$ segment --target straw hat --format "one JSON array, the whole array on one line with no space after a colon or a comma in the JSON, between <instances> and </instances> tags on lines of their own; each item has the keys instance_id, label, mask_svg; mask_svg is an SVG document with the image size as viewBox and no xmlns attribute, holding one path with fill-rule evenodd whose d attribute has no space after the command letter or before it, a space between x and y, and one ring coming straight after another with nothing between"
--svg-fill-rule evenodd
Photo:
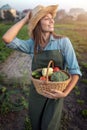
<instances>
[{"instance_id":1,"label":"straw hat","mask_svg":"<svg viewBox=\"0 0 87 130\"><path fill-rule=\"evenodd\" d=\"M57 10L58 6L59 5L54 5L43 7L45 6L39 5L37 6L33 9L31 13L31 17L29 21L28 27L30 35L32 35L32 32L41 18L45 16L47 13L51 13L53 17L53 19L56 15Z\"/></svg>"}]
</instances>

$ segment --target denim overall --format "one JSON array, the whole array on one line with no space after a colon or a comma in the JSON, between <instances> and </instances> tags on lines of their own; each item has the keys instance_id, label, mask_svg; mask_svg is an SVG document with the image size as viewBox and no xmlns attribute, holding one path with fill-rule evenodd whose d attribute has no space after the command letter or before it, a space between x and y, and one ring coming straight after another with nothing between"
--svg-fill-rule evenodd
<instances>
[{"instance_id":1,"label":"denim overall","mask_svg":"<svg viewBox=\"0 0 87 130\"><path fill-rule=\"evenodd\" d=\"M30 87L29 102L29 114L32 126L32 130L58 130L60 125L61 116L63 104L63 98L55 100L56 99L50 99L43 96L37 93L33 84L33 82ZM48 51L43 51L40 53L39 53L35 56L34 57L32 61L32 70L36 70L35 69L47 67L48 64L50 60L53 60L55 65L55 66L59 66L62 69L64 69L64 61L63 57L61 53L61 51L57 50L46 50Z\"/></svg>"}]
</instances>

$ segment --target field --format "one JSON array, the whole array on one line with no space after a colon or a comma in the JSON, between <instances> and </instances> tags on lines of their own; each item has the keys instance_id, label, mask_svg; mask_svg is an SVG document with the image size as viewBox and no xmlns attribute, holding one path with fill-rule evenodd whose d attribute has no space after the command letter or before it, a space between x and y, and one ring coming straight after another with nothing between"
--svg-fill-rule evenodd
<instances>
[{"instance_id":1,"label":"field","mask_svg":"<svg viewBox=\"0 0 87 130\"><path fill-rule=\"evenodd\" d=\"M1 23L3 24L0 24L0 63L4 62L7 58L13 51L11 49L7 48L5 44L3 43L2 38L3 34L13 25L13 23L7 24L9 23L5 24ZM28 38L28 35L26 31L26 27L24 27L21 32L22 33L19 33L18 37L20 37L26 39Z\"/></svg>"},{"instance_id":2,"label":"field","mask_svg":"<svg viewBox=\"0 0 87 130\"><path fill-rule=\"evenodd\" d=\"M60 34L62 34L69 37L75 49L78 59L82 61L85 60L83 61L87 61L86 57L84 56L87 54L87 23L74 23L70 24L59 24L58 26L58 24L54 27L56 27L56 32ZM85 55L84 54L85 52Z\"/></svg>"},{"instance_id":3,"label":"field","mask_svg":"<svg viewBox=\"0 0 87 130\"><path fill-rule=\"evenodd\" d=\"M69 37L76 51L77 56L79 60L84 61L82 62L86 61L87 47L87 23L85 22L72 22L74 23L62 24L55 24L55 31L59 34L61 34ZM5 44L3 44L3 42L1 38L2 36L6 31L7 30L13 25L11 24L2 24L4 23L0 24L0 45L1 43L0 48L0 62L2 62L9 56L12 51L12 50L6 48ZM28 39L27 26L25 26L19 33L18 37L22 39ZM85 56L84 54L85 52Z\"/></svg>"},{"instance_id":4,"label":"field","mask_svg":"<svg viewBox=\"0 0 87 130\"><path fill-rule=\"evenodd\" d=\"M87 126L86 123L87 125L87 93L86 95L87 87L87 22L75 22L71 23L56 23L55 26L55 31L58 35L59 34L69 37L74 47L77 57L81 70L83 75L80 81L77 85L72 93L65 100L65 108L63 117L62 122L61 130L71 130L69 129L73 127L73 130L86 130ZM22 121L18 124L17 124L18 128L16 127L12 130L23 130L22 129L21 126L24 120L25 124L25 129L23 129L24 130L31 130L31 128L29 120L27 117L28 103L27 99L28 97L28 89L26 85L22 86L20 86L17 84L16 83L10 86L9 86L5 84L4 85L3 74L0 74L0 118L0 130L7 130L4 124L10 124L8 125L8 129L12 129L12 123L16 123L14 122L14 118L17 118L17 123L20 121ZM1 63L0 67L6 60L6 59L12 55L14 51L11 50L6 47L1 38L6 31L14 24L12 23L7 24L1 23L0 26L0 63ZM27 28L27 26L24 26L20 32L19 31L18 37L22 39L28 39ZM12 96L15 98L17 95L18 97L17 103L11 100ZM70 112L70 113L68 112L69 110ZM73 112L74 110L74 114ZM25 112L25 116L24 114Z\"/></svg>"}]
</instances>

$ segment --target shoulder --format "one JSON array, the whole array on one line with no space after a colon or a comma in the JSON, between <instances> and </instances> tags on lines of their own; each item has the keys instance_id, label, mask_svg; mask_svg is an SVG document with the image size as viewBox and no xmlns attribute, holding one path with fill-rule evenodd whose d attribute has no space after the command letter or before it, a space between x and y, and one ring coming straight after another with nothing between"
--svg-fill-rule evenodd
<instances>
[{"instance_id":1,"label":"shoulder","mask_svg":"<svg viewBox=\"0 0 87 130\"><path fill-rule=\"evenodd\" d=\"M64 47L64 48L68 46L72 46L71 40L67 37L63 37L59 39L60 43L60 45Z\"/></svg>"},{"instance_id":2,"label":"shoulder","mask_svg":"<svg viewBox=\"0 0 87 130\"><path fill-rule=\"evenodd\" d=\"M71 42L69 38L64 36L65 37L60 38L61 43L62 43L66 44L67 42L67 44Z\"/></svg>"},{"instance_id":3,"label":"shoulder","mask_svg":"<svg viewBox=\"0 0 87 130\"><path fill-rule=\"evenodd\" d=\"M70 39L66 36L54 34L53 33L52 38L53 40L58 42L62 44L63 43L70 43Z\"/></svg>"},{"instance_id":4,"label":"shoulder","mask_svg":"<svg viewBox=\"0 0 87 130\"><path fill-rule=\"evenodd\" d=\"M57 44L60 48L60 49L64 51L66 49L67 50L71 48L73 48L72 44L70 40L67 36L64 36L56 39L57 43Z\"/></svg>"},{"instance_id":5,"label":"shoulder","mask_svg":"<svg viewBox=\"0 0 87 130\"><path fill-rule=\"evenodd\" d=\"M31 38L23 41L27 42L26 43L30 44L34 44L34 40Z\"/></svg>"},{"instance_id":6,"label":"shoulder","mask_svg":"<svg viewBox=\"0 0 87 130\"><path fill-rule=\"evenodd\" d=\"M63 45L71 44L71 43L70 39L66 36L57 36L59 37L54 37L54 40L59 44L65 46Z\"/></svg>"}]
</instances>

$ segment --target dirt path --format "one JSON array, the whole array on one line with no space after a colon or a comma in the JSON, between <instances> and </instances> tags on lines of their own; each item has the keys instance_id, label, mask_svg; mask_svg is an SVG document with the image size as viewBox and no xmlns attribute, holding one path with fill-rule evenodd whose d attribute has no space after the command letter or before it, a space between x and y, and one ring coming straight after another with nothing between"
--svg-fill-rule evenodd
<instances>
[{"instance_id":1,"label":"dirt path","mask_svg":"<svg viewBox=\"0 0 87 130\"><path fill-rule=\"evenodd\" d=\"M4 62L6 63L3 63L0 67L0 71L1 75L4 75L6 77L4 81L4 82L9 83L9 82L12 83L16 82L19 83L19 82L22 83L24 82L29 83L29 80L31 72L31 56L23 53L21 53L17 51L16 51Z\"/></svg>"},{"instance_id":2,"label":"dirt path","mask_svg":"<svg viewBox=\"0 0 87 130\"><path fill-rule=\"evenodd\" d=\"M78 87L76 88L65 98L63 112L63 116L61 124L61 130L87 130L87 116L85 117L84 111L87 110L87 85L83 84L80 80L79 83L77 85ZM4 64L0 66L0 73L5 75L5 77L6 77L4 82L7 83L9 83L10 81L11 84L15 82L25 82L29 83L30 75L31 71L31 57L28 55L18 52L15 51L7 60ZM24 124L23 126L25 115L26 117L27 111L28 110L24 110L17 113L10 113L10 116L8 115L2 119L0 118L1 119L3 128L0 130L24 130ZM1 125L0 127L1 129ZM7 125L4 125L5 124Z\"/></svg>"}]
</instances>

